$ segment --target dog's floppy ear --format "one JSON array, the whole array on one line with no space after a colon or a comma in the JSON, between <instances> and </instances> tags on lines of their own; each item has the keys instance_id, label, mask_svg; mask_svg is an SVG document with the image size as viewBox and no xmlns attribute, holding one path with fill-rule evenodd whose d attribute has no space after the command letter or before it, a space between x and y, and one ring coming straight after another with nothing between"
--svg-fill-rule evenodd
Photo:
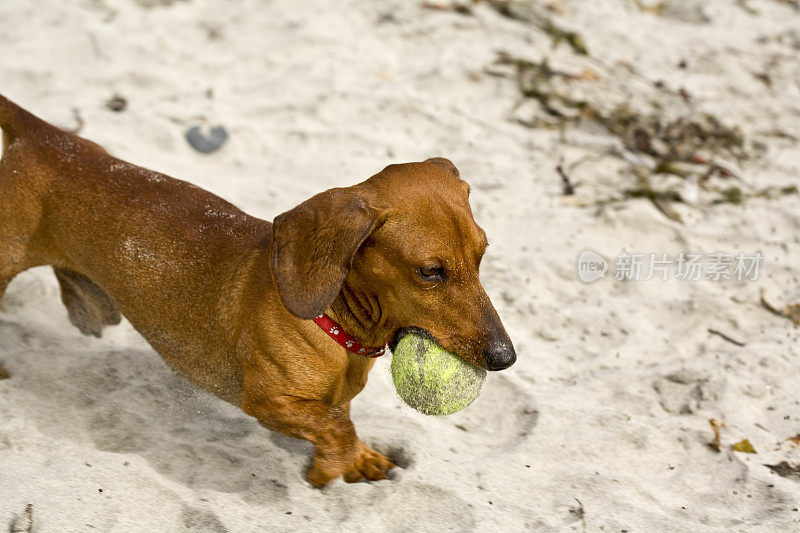
<instances>
[{"instance_id":1,"label":"dog's floppy ear","mask_svg":"<svg viewBox=\"0 0 800 533\"><path fill-rule=\"evenodd\" d=\"M460 177L459 171L453 163L448 159L441 157L434 157L426 160L423 162L433 164L439 166L452 173L456 177Z\"/></svg>"},{"instance_id":2,"label":"dog's floppy ear","mask_svg":"<svg viewBox=\"0 0 800 533\"><path fill-rule=\"evenodd\" d=\"M342 284L350 269L352 260L357 250L376 227L376 217L361 196L352 188L334 188L319 194L275 218L273 223L272 258L273 275L283 304L291 313L300 318L312 319L326 311L340 291Z\"/></svg>"},{"instance_id":3,"label":"dog's floppy ear","mask_svg":"<svg viewBox=\"0 0 800 533\"><path fill-rule=\"evenodd\" d=\"M458 170L454 164L448 159L441 157L434 157L426 160L423 162L438 166L446 170L459 179L461 185L465 190L468 197L470 192L470 187L465 181L460 178L460 174Z\"/></svg>"}]
</instances>

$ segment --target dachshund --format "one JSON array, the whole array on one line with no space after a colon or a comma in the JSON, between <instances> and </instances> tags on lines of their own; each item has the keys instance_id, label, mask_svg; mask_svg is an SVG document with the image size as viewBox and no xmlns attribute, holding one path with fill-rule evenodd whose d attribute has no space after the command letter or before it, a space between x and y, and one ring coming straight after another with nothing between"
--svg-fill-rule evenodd
<instances>
[{"instance_id":1,"label":"dachshund","mask_svg":"<svg viewBox=\"0 0 800 533\"><path fill-rule=\"evenodd\" d=\"M0 125L3 135L3 154L0 163L0 299L12 278L28 268L52 265L71 322L84 334L100 336L104 327L118 324L123 314L176 373L205 390L241 408L268 429L311 442L315 447L305 479L318 488L341 476L347 482L384 479L394 463L366 445L358 438L349 414L351 401L363 388L376 357L407 331L422 332L468 363L491 370L504 370L516 361L515 349L480 281L479 267L488 243L484 232L475 222L469 204L469 187L451 161L443 158L389 166L359 184L321 192L268 222L251 216L204 189L115 158L94 143L54 127L0 96Z\"/></svg>"}]
</instances>

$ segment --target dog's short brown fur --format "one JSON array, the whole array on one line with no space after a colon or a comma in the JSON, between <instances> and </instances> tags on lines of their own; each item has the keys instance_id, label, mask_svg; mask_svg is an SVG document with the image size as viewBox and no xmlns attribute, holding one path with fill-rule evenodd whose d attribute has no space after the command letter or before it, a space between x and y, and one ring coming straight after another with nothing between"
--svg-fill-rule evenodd
<instances>
[{"instance_id":1,"label":"dog's short brown fur","mask_svg":"<svg viewBox=\"0 0 800 533\"><path fill-rule=\"evenodd\" d=\"M348 481L383 479L394 463L359 440L349 416L350 400L363 389L374 360L345 351L310 319L325 311L365 345L379 346L410 328L422 331L470 363L496 370L510 366L516 358L510 341L479 280L477 271L487 243L484 233L474 222L468 202L469 188L450 161L437 158L418 163L392 165L358 185L322 192L269 222L253 218L217 196L188 183L116 159L95 144L51 126L0 96L0 119L4 151L0 165L0 298L14 275L38 265L53 265L71 322L84 333L99 336L105 326L119 323L122 313L177 373L208 391L236 405L270 429L313 442L315 450L306 478L318 487L341 475Z\"/></svg>"}]
</instances>

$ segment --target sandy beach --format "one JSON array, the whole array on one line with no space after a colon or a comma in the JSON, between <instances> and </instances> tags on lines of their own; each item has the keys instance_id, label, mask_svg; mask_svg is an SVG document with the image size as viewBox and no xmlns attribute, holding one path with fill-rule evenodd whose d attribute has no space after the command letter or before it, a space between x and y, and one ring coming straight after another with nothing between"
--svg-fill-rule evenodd
<instances>
[{"instance_id":1,"label":"sandy beach","mask_svg":"<svg viewBox=\"0 0 800 533\"><path fill-rule=\"evenodd\" d=\"M0 92L41 117L98 143L119 158L192 182L232 202L250 214L269 220L320 191L361 181L391 163L447 156L472 188L472 209L491 242L481 269L481 279L515 344L519 360L510 370L489 374L479 400L459 414L430 418L405 407L393 389L388 354L376 363L366 388L352 403L352 416L362 440L398 461L391 480L313 488L303 480L311 446L261 428L251 416L177 378L126 320L97 339L84 336L69 323L51 268L30 269L14 279L0 305L0 361L12 376L0 382L0 531L448 531L767 532L800 531L800 333L792 322L800 292L800 5L781 0L639 0L429 3L407 2L248 0L41 0L0 3ZM201 154L184 139L192 126L223 126L229 138L216 152ZM606 278L585 284L579 277L578 256L590 249L607 261ZM701 279L680 278L680 254L700 256ZM734 272L738 257L758 259L758 271L739 278ZM713 274L715 254L725 255L729 280ZM639 274L621 267L631 256L642 262ZM649 272L652 260L665 255L668 269Z\"/></svg>"}]
</instances>

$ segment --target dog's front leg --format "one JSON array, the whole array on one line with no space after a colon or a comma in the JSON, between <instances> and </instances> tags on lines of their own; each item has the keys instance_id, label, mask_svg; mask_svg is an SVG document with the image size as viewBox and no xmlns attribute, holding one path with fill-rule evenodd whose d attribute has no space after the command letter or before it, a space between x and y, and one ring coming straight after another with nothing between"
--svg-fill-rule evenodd
<instances>
[{"instance_id":1,"label":"dog's front leg","mask_svg":"<svg viewBox=\"0 0 800 533\"><path fill-rule=\"evenodd\" d=\"M346 472L354 461L358 450L358 441L354 427L345 409L317 400L288 396L262 397L255 399L244 397L243 410L255 418L267 428L293 437L311 441L315 447L315 452L306 476L307 481L313 485L320 487Z\"/></svg>"},{"instance_id":2,"label":"dog's front leg","mask_svg":"<svg viewBox=\"0 0 800 533\"><path fill-rule=\"evenodd\" d=\"M320 487L342 475L347 483L363 479L376 480L385 478L386 474L394 465L390 460L366 446L358 438L353 424L349 417L349 405L335 406L321 400L304 398L287 394L275 394L274 381L267 392L264 387L248 387L250 381L246 376L244 397L242 407L244 411L254 417L267 428L294 437L310 441L315 445L315 451L305 479L314 486ZM264 380L254 380L259 384Z\"/></svg>"}]
</instances>

